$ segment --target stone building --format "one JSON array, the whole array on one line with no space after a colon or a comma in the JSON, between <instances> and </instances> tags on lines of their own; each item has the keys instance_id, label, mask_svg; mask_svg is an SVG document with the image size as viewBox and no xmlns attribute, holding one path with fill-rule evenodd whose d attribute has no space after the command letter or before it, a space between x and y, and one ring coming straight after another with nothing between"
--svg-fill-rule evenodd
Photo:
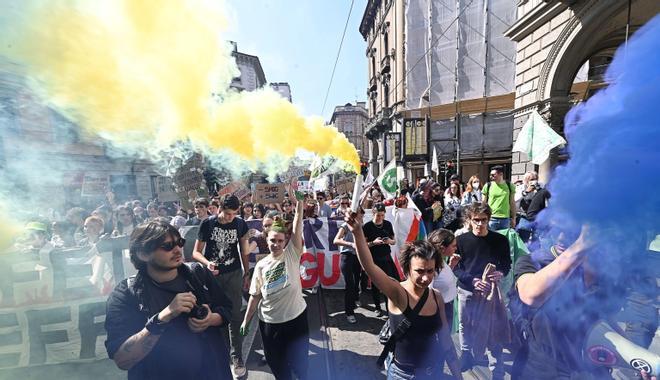
<instances>
[{"instance_id":1,"label":"stone building","mask_svg":"<svg viewBox=\"0 0 660 380\"><path fill-rule=\"evenodd\" d=\"M365 128L368 122L368 115L365 102L356 102L355 105L348 103L343 106L336 106L330 121L341 133L343 133L359 152L361 161L366 162L369 156L367 150L369 145L365 136Z\"/></svg>"},{"instance_id":2,"label":"stone building","mask_svg":"<svg viewBox=\"0 0 660 380\"><path fill-rule=\"evenodd\" d=\"M15 74L20 71L10 62L0 59L0 181L0 193L10 192L9 198L14 200L22 199L32 211L42 207L61 209L75 205L86 204L95 205L105 197L106 192L111 190L115 193L118 200L138 199L147 200L166 193L172 195L168 180L158 175L153 165L143 160L123 158L117 155L113 159L109 153L110 148L97 138L87 134L56 111L43 104L28 87L23 78Z\"/></svg>"},{"instance_id":3,"label":"stone building","mask_svg":"<svg viewBox=\"0 0 660 380\"><path fill-rule=\"evenodd\" d=\"M375 174L384 168L385 154L384 133L388 131L401 132L400 118L405 107L404 72L404 30L405 2L401 0L369 0L362 18L359 31L365 40L367 45L365 53L368 63L368 85L367 89L368 101L367 105L370 122L365 131L368 142L367 150L369 164Z\"/></svg>"},{"instance_id":4,"label":"stone building","mask_svg":"<svg viewBox=\"0 0 660 380\"><path fill-rule=\"evenodd\" d=\"M285 82L277 82L275 83L271 83L269 84L272 89L280 94L280 95L286 99L290 102L292 102L291 88L290 87L289 83Z\"/></svg>"},{"instance_id":5,"label":"stone building","mask_svg":"<svg viewBox=\"0 0 660 380\"><path fill-rule=\"evenodd\" d=\"M264 72L258 57L240 52L238 51L236 42L230 41L233 46L232 56L235 58L237 66L240 72L240 75L232 80L230 87L239 91L253 91L266 85L267 84Z\"/></svg>"},{"instance_id":6,"label":"stone building","mask_svg":"<svg viewBox=\"0 0 660 380\"><path fill-rule=\"evenodd\" d=\"M511 157L514 98L515 44L503 34L516 20L516 0L492 0L475 2L466 0L369 0L359 29L368 45L366 52L369 70L369 85L368 90L371 121L366 133L372 142L371 161L376 160L381 168L392 156L390 152L398 145L403 157L400 173L414 179L423 176L425 164L432 162L431 155L434 147L441 162L449 162L456 167L465 181L474 173L485 179L490 167L496 164L509 165ZM410 128L402 125L407 118L417 118L415 124L421 126L413 136ZM399 138L401 143L391 143L393 138ZM412 154L408 147L416 146Z\"/></svg>"},{"instance_id":7,"label":"stone building","mask_svg":"<svg viewBox=\"0 0 660 380\"><path fill-rule=\"evenodd\" d=\"M614 1L594 0L524 0L519 2L517 22L506 31L506 35L517 43L514 133L514 140L533 110L538 110L556 131L563 135L564 117L572 106L586 99L605 84L602 77L617 48L625 43L627 37L660 12L660 1L654 0ZM512 174L514 179L519 178L528 170L538 169L542 181L548 181L553 166L567 158L565 151L554 149L548 160L539 167L532 164L524 153L513 152L512 157Z\"/></svg>"}]
</instances>

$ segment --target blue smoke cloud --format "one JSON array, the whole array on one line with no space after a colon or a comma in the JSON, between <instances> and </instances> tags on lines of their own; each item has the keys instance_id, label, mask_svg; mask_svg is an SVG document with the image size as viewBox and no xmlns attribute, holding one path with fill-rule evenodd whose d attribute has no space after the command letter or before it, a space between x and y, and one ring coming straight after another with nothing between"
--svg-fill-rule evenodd
<instances>
[{"instance_id":1,"label":"blue smoke cloud","mask_svg":"<svg viewBox=\"0 0 660 380\"><path fill-rule=\"evenodd\" d=\"M564 238L563 245L567 246L577 238L582 225L589 224L592 238L597 244L590 253L582 269L596 275L598 286L590 287L583 283L580 269L558 289L544 306L552 324L571 338L565 351L567 357L579 366L586 365L580 349L587 332L597 320L614 316L624 307L627 295L631 288L646 293L652 298L658 294L655 280L660 270L660 255L647 251L648 241L660 231L660 17L658 15L634 34L627 45L619 48L606 74L607 87L570 111L565 120L565 129L570 157L567 163L556 168L548 187L552 195L549 206L537 219L539 232L543 234L540 247L531 254L537 261L546 264L554 258L548 252L549 244L556 243L560 231ZM584 368L588 371L595 370L591 367Z\"/></svg>"},{"instance_id":2,"label":"blue smoke cloud","mask_svg":"<svg viewBox=\"0 0 660 380\"><path fill-rule=\"evenodd\" d=\"M565 128L570 158L566 164L557 168L549 186L552 196L552 206L540 221L550 221L579 230L579 226L585 223L593 226L599 241L618 245L620 238L660 233L660 197L657 193L660 189L660 109L660 16L653 19L633 35L628 44L619 48L606 74L609 86L596 94L587 101L573 108L566 117Z\"/></svg>"}]
</instances>

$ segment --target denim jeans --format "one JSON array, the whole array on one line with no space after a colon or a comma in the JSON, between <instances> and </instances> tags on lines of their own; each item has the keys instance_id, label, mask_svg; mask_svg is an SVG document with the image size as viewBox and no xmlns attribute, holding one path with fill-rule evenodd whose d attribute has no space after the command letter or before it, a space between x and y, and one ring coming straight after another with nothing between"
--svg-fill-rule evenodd
<instances>
[{"instance_id":1,"label":"denim jeans","mask_svg":"<svg viewBox=\"0 0 660 380\"><path fill-rule=\"evenodd\" d=\"M489 229L495 231L497 231L509 228L511 219L509 218L501 218L491 217L490 221L489 222Z\"/></svg>"},{"instance_id":2,"label":"denim jeans","mask_svg":"<svg viewBox=\"0 0 660 380\"><path fill-rule=\"evenodd\" d=\"M471 313L474 313L475 304L472 300L473 293L458 287L458 299L459 305L458 309L459 315L459 336L461 355L469 355L474 360L472 349L472 345L469 339L469 335L465 333L464 328L468 320ZM487 347L488 360L493 379L503 379L504 375L504 364L502 358L502 354L503 346L498 344L493 347ZM487 322L488 317L484 316L484 322Z\"/></svg>"}]
</instances>

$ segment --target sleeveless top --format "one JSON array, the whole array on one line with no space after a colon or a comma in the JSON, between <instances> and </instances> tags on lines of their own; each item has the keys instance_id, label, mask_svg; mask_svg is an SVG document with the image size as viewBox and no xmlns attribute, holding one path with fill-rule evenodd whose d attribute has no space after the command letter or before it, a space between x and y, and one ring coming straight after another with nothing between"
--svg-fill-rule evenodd
<instances>
[{"instance_id":1,"label":"sleeveless top","mask_svg":"<svg viewBox=\"0 0 660 380\"><path fill-rule=\"evenodd\" d=\"M413 320L411 325L401 339L396 342L394 353L394 358L398 364L418 368L434 367L438 365L444 365L442 358L443 353L441 345L440 331L442 327L441 313L441 309L435 292L432 290L436 305L436 313L429 316L419 315ZM405 314L394 314L389 313L390 324L394 329L402 320ZM405 312L412 312L407 291L408 304Z\"/></svg>"}]
</instances>

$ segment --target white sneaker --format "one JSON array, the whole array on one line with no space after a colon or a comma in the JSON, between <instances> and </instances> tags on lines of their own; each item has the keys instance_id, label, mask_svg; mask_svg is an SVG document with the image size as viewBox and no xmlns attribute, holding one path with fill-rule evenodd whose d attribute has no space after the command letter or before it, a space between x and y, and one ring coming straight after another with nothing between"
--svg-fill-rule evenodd
<instances>
[{"instance_id":1,"label":"white sneaker","mask_svg":"<svg viewBox=\"0 0 660 380\"><path fill-rule=\"evenodd\" d=\"M357 321L355 316L353 315L348 315L347 318L348 323L353 324L355 324Z\"/></svg>"},{"instance_id":2,"label":"white sneaker","mask_svg":"<svg viewBox=\"0 0 660 380\"><path fill-rule=\"evenodd\" d=\"M317 294L318 290L318 287L314 287L310 289L310 294Z\"/></svg>"},{"instance_id":3,"label":"white sneaker","mask_svg":"<svg viewBox=\"0 0 660 380\"><path fill-rule=\"evenodd\" d=\"M247 372L246 368L241 358L238 358L234 357L233 359L232 357L231 371L234 378L241 378L245 376Z\"/></svg>"}]
</instances>

